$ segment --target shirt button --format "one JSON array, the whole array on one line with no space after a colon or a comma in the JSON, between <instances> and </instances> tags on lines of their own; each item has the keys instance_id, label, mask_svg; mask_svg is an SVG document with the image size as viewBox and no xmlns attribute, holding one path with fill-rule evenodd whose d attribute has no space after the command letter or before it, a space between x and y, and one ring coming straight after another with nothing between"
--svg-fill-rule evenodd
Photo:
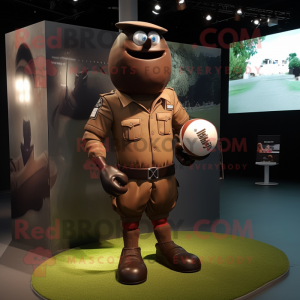
<instances>
[{"instance_id":1,"label":"shirt button","mask_svg":"<svg viewBox=\"0 0 300 300\"><path fill-rule=\"evenodd\" d=\"M156 151L156 148L154 146L153 151Z\"/></svg>"},{"instance_id":2,"label":"shirt button","mask_svg":"<svg viewBox=\"0 0 300 300\"><path fill-rule=\"evenodd\" d=\"M132 123L130 123L130 126L132 126Z\"/></svg>"},{"instance_id":3,"label":"shirt button","mask_svg":"<svg viewBox=\"0 0 300 300\"><path fill-rule=\"evenodd\" d=\"M167 117L164 118L167 120Z\"/></svg>"},{"instance_id":4,"label":"shirt button","mask_svg":"<svg viewBox=\"0 0 300 300\"><path fill-rule=\"evenodd\" d=\"M150 118L153 119L153 116L151 114Z\"/></svg>"},{"instance_id":5,"label":"shirt button","mask_svg":"<svg viewBox=\"0 0 300 300\"><path fill-rule=\"evenodd\" d=\"M154 135L154 132L152 130L151 134Z\"/></svg>"}]
</instances>

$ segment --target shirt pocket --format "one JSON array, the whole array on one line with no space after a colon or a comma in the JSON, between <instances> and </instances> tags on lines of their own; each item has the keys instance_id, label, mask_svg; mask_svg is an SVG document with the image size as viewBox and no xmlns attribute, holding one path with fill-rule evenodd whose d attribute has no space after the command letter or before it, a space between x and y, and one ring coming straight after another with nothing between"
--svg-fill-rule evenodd
<instances>
[{"instance_id":1,"label":"shirt pocket","mask_svg":"<svg viewBox=\"0 0 300 300\"><path fill-rule=\"evenodd\" d=\"M134 118L136 119L126 119L122 121L121 122L122 129L123 133L123 139L127 141L137 141L141 139L142 137L141 124L141 120L138 118Z\"/></svg>"},{"instance_id":2,"label":"shirt pocket","mask_svg":"<svg viewBox=\"0 0 300 300\"><path fill-rule=\"evenodd\" d=\"M158 133L161 135L170 135L172 131L172 114L169 112L159 112L155 115L157 116L158 129Z\"/></svg>"}]
</instances>

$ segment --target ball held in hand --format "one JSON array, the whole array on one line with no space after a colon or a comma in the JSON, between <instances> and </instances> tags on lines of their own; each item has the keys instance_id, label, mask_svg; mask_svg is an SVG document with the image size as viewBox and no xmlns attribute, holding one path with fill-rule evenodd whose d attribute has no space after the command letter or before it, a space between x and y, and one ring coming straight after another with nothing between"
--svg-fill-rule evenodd
<instances>
[{"instance_id":1,"label":"ball held in hand","mask_svg":"<svg viewBox=\"0 0 300 300\"><path fill-rule=\"evenodd\" d=\"M212 123L206 120L202 119L194 119L187 121L182 127L179 136L181 145L187 153L192 156L200 156L200 157L208 155L217 145L218 136L216 128Z\"/></svg>"}]
</instances>

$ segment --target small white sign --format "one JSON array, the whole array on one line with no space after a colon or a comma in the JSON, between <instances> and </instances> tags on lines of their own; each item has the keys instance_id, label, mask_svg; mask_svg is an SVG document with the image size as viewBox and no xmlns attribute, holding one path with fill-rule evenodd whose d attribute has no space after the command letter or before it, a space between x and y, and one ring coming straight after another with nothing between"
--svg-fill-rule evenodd
<instances>
[{"instance_id":1,"label":"small white sign","mask_svg":"<svg viewBox=\"0 0 300 300\"><path fill-rule=\"evenodd\" d=\"M98 113L101 108L103 104L103 100L100 96L100 98L96 104L90 116L90 118L95 119L97 118Z\"/></svg>"},{"instance_id":2,"label":"small white sign","mask_svg":"<svg viewBox=\"0 0 300 300\"><path fill-rule=\"evenodd\" d=\"M92 118L96 118L98 113L99 108L98 110L98 108L94 108L90 116Z\"/></svg>"}]
</instances>

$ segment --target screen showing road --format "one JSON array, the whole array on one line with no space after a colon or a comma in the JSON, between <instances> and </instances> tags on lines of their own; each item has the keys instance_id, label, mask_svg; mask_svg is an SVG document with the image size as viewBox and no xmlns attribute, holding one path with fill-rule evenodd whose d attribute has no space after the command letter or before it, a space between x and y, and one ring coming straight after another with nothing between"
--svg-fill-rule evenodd
<instances>
[{"instance_id":1,"label":"screen showing road","mask_svg":"<svg viewBox=\"0 0 300 300\"><path fill-rule=\"evenodd\" d=\"M300 29L285 32L247 40L230 44L229 88L229 100L228 113L234 113L265 112L274 111L300 110Z\"/></svg>"}]
</instances>

